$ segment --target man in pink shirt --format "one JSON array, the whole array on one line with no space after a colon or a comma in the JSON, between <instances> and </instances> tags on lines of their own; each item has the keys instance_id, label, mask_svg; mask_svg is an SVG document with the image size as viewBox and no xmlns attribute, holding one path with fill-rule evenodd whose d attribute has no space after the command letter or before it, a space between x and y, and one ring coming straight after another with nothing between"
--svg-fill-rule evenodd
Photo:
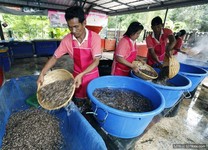
<instances>
[{"instance_id":1,"label":"man in pink shirt","mask_svg":"<svg viewBox=\"0 0 208 150\"><path fill-rule=\"evenodd\" d=\"M67 34L62 40L59 47L56 50L54 54L46 64L42 70L37 81L37 84L41 84L44 80L44 76L50 68L51 68L56 64L57 60L65 54L69 54L69 55L74 61L74 70L73 74L75 78L75 82L76 88L74 97L75 105L77 101L81 102L81 106L85 100L87 98L86 89L89 82L95 78L99 77L98 67L99 61L101 57L101 40L100 36L96 33L89 30L85 28L86 22L84 12L82 8L77 6L74 6L69 8L65 11L65 18L67 22L69 29L72 33Z\"/></svg>"},{"instance_id":2,"label":"man in pink shirt","mask_svg":"<svg viewBox=\"0 0 208 150\"><path fill-rule=\"evenodd\" d=\"M154 18L153 17L151 24L151 28L152 26L153 33L148 36L147 35L146 41L148 49L147 61L147 65L148 64L153 67L157 67L162 68L162 64L160 63L164 60L164 56L166 55L170 57L170 52L173 48L175 44L175 40L176 41L172 31L170 29L164 28L163 29L162 19L158 16ZM168 44L166 43L169 42Z\"/></svg>"}]
</instances>

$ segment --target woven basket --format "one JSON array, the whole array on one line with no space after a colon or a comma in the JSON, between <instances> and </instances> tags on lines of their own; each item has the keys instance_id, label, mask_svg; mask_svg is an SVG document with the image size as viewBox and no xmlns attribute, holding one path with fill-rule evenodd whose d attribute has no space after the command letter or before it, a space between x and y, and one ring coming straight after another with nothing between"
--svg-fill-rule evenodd
<instances>
[{"instance_id":1,"label":"woven basket","mask_svg":"<svg viewBox=\"0 0 208 150\"><path fill-rule=\"evenodd\" d=\"M169 71L168 78L172 78L176 75L178 74L180 67L180 65L176 58L172 56L173 57L169 57L165 56L163 63L163 67L169 66Z\"/></svg>"},{"instance_id":2,"label":"woven basket","mask_svg":"<svg viewBox=\"0 0 208 150\"><path fill-rule=\"evenodd\" d=\"M135 75L145 80L152 80L157 78L158 76L157 72L150 66L148 64L144 64L139 61L136 61L132 62L137 64L135 65L138 65L140 71L136 73L135 71L134 73ZM140 70L144 70L143 69L148 71L152 73L154 75L151 76L147 74L146 74Z\"/></svg>"},{"instance_id":3,"label":"woven basket","mask_svg":"<svg viewBox=\"0 0 208 150\"><path fill-rule=\"evenodd\" d=\"M37 95L38 103L44 108L48 110L53 110L58 109L67 105L70 101L74 94L75 90L75 85L72 86L72 88L73 88L69 99L66 99L64 103L61 105L57 106L53 106L53 107L48 105L47 103L42 102L41 97L39 93L39 90L43 87L51 83L61 80L67 80L71 78L75 79L71 73L64 69L57 69L47 73L44 77L44 81L41 86L39 85L38 84Z\"/></svg>"}]
</instances>

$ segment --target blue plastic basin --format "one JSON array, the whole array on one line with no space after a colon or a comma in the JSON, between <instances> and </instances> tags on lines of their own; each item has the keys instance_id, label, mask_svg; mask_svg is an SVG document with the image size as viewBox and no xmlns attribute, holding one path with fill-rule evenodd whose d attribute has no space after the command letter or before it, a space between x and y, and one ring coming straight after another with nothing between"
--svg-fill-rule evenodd
<instances>
[{"instance_id":1,"label":"blue plastic basin","mask_svg":"<svg viewBox=\"0 0 208 150\"><path fill-rule=\"evenodd\" d=\"M202 61L189 58L190 59L186 59L183 61L181 63L194 66L204 69L208 71L208 62L206 62Z\"/></svg>"},{"instance_id":2,"label":"blue plastic basin","mask_svg":"<svg viewBox=\"0 0 208 150\"><path fill-rule=\"evenodd\" d=\"M193 91L201 82L207 75L207 71L201 68L194 66L181 63L180 64L180 68L179 73L185 76L191 80L192 84L192 85L189 89L189 91Z\"/></svg>"},{"instance_id":3,"label":"blue plastic basin","mask_svg":"<svg viewBox=\"0 0 208 150\"><path fill-rule=\"evenodd\" d=\"M178 74L174 77L173 78L168 80L169 83L175 85L173 86L167 86L154 83L153 82L144 80L140 78L135 75L134 75L133 71L131 71L131 75L134 79L135 78L141 82L149 84L153 86L161 92L165 99L165 108L169 108L173 106L180 98L185 91L189 91L188 90L191 86L192 83L191 82L189 79L182 75ZM158 71L156 68L155 70L158 72Z\"/></svg>"},{"instance_id":4,"label":"blue plastic basin","mask_svg":"<svg viewBox=\"0 0 208 150\"><path fill-rule=\"evenodd\" d=\"M96 131L82 115L77 108L72 102L67 111L63 108L55 111L50 111L50 113L54 115L60 119L60 126L63 137L65 142L62 150L107 150L105 143L101 137ZM35 76L27 76L13 79L12 79L3 85L0 90L1 99L0 112L0 150L2 145L2 140L5 133L6 127L9 117L12 113L27 109L29 106L25 103L25 99L36 93L37 89L36 83L37 77Z\"/></svg>"},{"instance_id":5,"label":"blue plastic basin","mask_svg":"<svg viewBox=\"0 0 208 150\"><path fill-rule=\"evenodd\" d=\"M153 117L163 111L165 104L164 98L160 92L156 89L148 84L139 81L130 77L118 76L105 76L94 79L90 82L87 88L87 92L90 100L91 100L92 104L92 108L94 112L94 115L96 119L102 128L111 135L122 138L132 138L138 136L143 133L146 128L151 121L152 121ZM137 92L146 97L152 102L154 109L153 111L140 113L134 112L128 112L116 109L115 109L104 104L97 99L93 96L93 91L98 88L106 88L104 87L115 88L120 88L130 90Z\"/></svg>"}]
</instances>

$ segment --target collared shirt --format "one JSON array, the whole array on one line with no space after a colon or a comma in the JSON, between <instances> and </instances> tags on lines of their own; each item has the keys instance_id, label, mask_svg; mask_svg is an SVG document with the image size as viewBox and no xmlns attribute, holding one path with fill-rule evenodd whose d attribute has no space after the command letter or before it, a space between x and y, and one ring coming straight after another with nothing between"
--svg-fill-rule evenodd
<instances>
[{"instance_id":1,"label":"collared shirt","mask_svg":"<svg viewBox=\"0 0 208 150\"><path fill-rule=\"evenodd\" d=\"M88 31L85 27L85 30L86 34L82 42L80 43L74 35L72 35L73 40L76 40L77 41L79 46L81 46L81 45L84 41L88 40L89 30Z\"/></svg>"},{"instance_id":2,"label":"collared shirt","mask_svg":"<svg viewBox=\"0 0 208 150\"><path fill-rule=\"evenodd\" d=\"M175 50L180 49L181 49L183 42L182 38L180 36L177 40L176 38L176 43L174 47L174 49L177 49Z\"/></svg>"},{"instance_id":3,"label":"collared shirt","mask_svg":"<svg viewBox=\"0 0 208 150\"><path fill-rule=\"evenodd\" d=\"M70 33L65 36L62 40L59 46L54 53L54 56L57 58L59 58L65 54L67 54L67 52L72 59L73 57L73 51L72 40L73 40L77 41L73 43L75 43L75 47L81 48L83 49L88 48L88 36L89 32L88 29L85 28L86 32L86 35L82 43L79 43L77 39L73 36L72 37ZM101 39L99 35L97 33L93 32L92 31L92 36L91 49L93 57L101 56L102 51L101 50Z\"/></svg>"},{"instance_id":4,"label":"collared shirt","mask_svg":"<svg viewBox=\"0 0 208 150\"><path fill-rule=\"evenodd\" d=\"M127 58L132 50L131 49L130 45L129 44L128 40L123 37L119 42L116 48L116 52L115 52L117 56L124 57L122 58ZM132 44L132 48L134 48L134 43L135 45L136 41L132 41L130 38L130 40Z\"/></svg>"},{"instance_id":5,"label":"collared shirt","mask_svg":"<svg viewBox=\"0 0 208 150\"><path fill-rule=\"evenodd\" d=\"M159 40L159 41L155 38L154 31L151 35L147 36L146 41L147 47L148 49L153 48L153 50L155 46L159 44L165 43L165 45L166 45L168 41L168 37L169 35L173 35L173 34L172 30L165 28L163 28L161 32L161 34Z\"/></svg>"}]
</instances>

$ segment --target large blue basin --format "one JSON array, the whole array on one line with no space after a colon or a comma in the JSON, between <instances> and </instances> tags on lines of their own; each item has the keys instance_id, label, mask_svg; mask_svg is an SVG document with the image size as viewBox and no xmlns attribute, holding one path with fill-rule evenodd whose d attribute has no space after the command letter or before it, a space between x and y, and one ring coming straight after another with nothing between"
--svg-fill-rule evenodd
<instances>
[{"instance_id":1,"label":"large blue basin","mask_svg":"<svg viewBox=\"0 0 208 150\"><path fill-rule=\"evenodd\" d=\"M154 87L135 79L130 77L118 76L104 76L95 79L90 82L87 88L87 92L90 100L91 100L92 104L92 108L94 112L94 115L96 119L100 125L105 131L111 135L122 138L132 138L138 136L143 133L146 128L151 121L152 121L153 117L163 111L165 104L164 98L160 92L155 88ZM149 99L152 103L154 110L152 111L140 113L134 112L129 112L116 109L108 106L104 104L97 99L93 96L93 91L98 88L107 88L105 87L114 88L120 88L134 91L139 93Z\"/></svg>"},{"instance_id":2,"label":"large blue basin","mask_svg":"<svg viewBox=\"0 0 208 150\"><path fill-rule=\"evenodd\" d=\"M146 83L153 86L161 92L165 99L165 108L169 108L173 106L180 98L184 92L188 92L188 90L191 86L192 83L191 82L188 78L182 75L178 74L174 77L173 78L168 80L168 82L175 86L169 86L157 84L150 81L147 81L142 79L138 77L131 71L131 75L134 79L135 78L141 82ZM156 70L157 72L159 71L157 70Z\"/></svg>"},{"instance_id":3,"label":"large blue basin","mask_svg":"<svg viewBox=\"0 0 208 150\"><path fill-rule=\"evenodd\" d=\"M194 66L181 63L180 64L180 68L179 73L185 76L191 80L192 84L192 85L189 89L190 92L192 92L201 82L207 75L207 71L201 68Z\"/></svg>"}]
</instances>

